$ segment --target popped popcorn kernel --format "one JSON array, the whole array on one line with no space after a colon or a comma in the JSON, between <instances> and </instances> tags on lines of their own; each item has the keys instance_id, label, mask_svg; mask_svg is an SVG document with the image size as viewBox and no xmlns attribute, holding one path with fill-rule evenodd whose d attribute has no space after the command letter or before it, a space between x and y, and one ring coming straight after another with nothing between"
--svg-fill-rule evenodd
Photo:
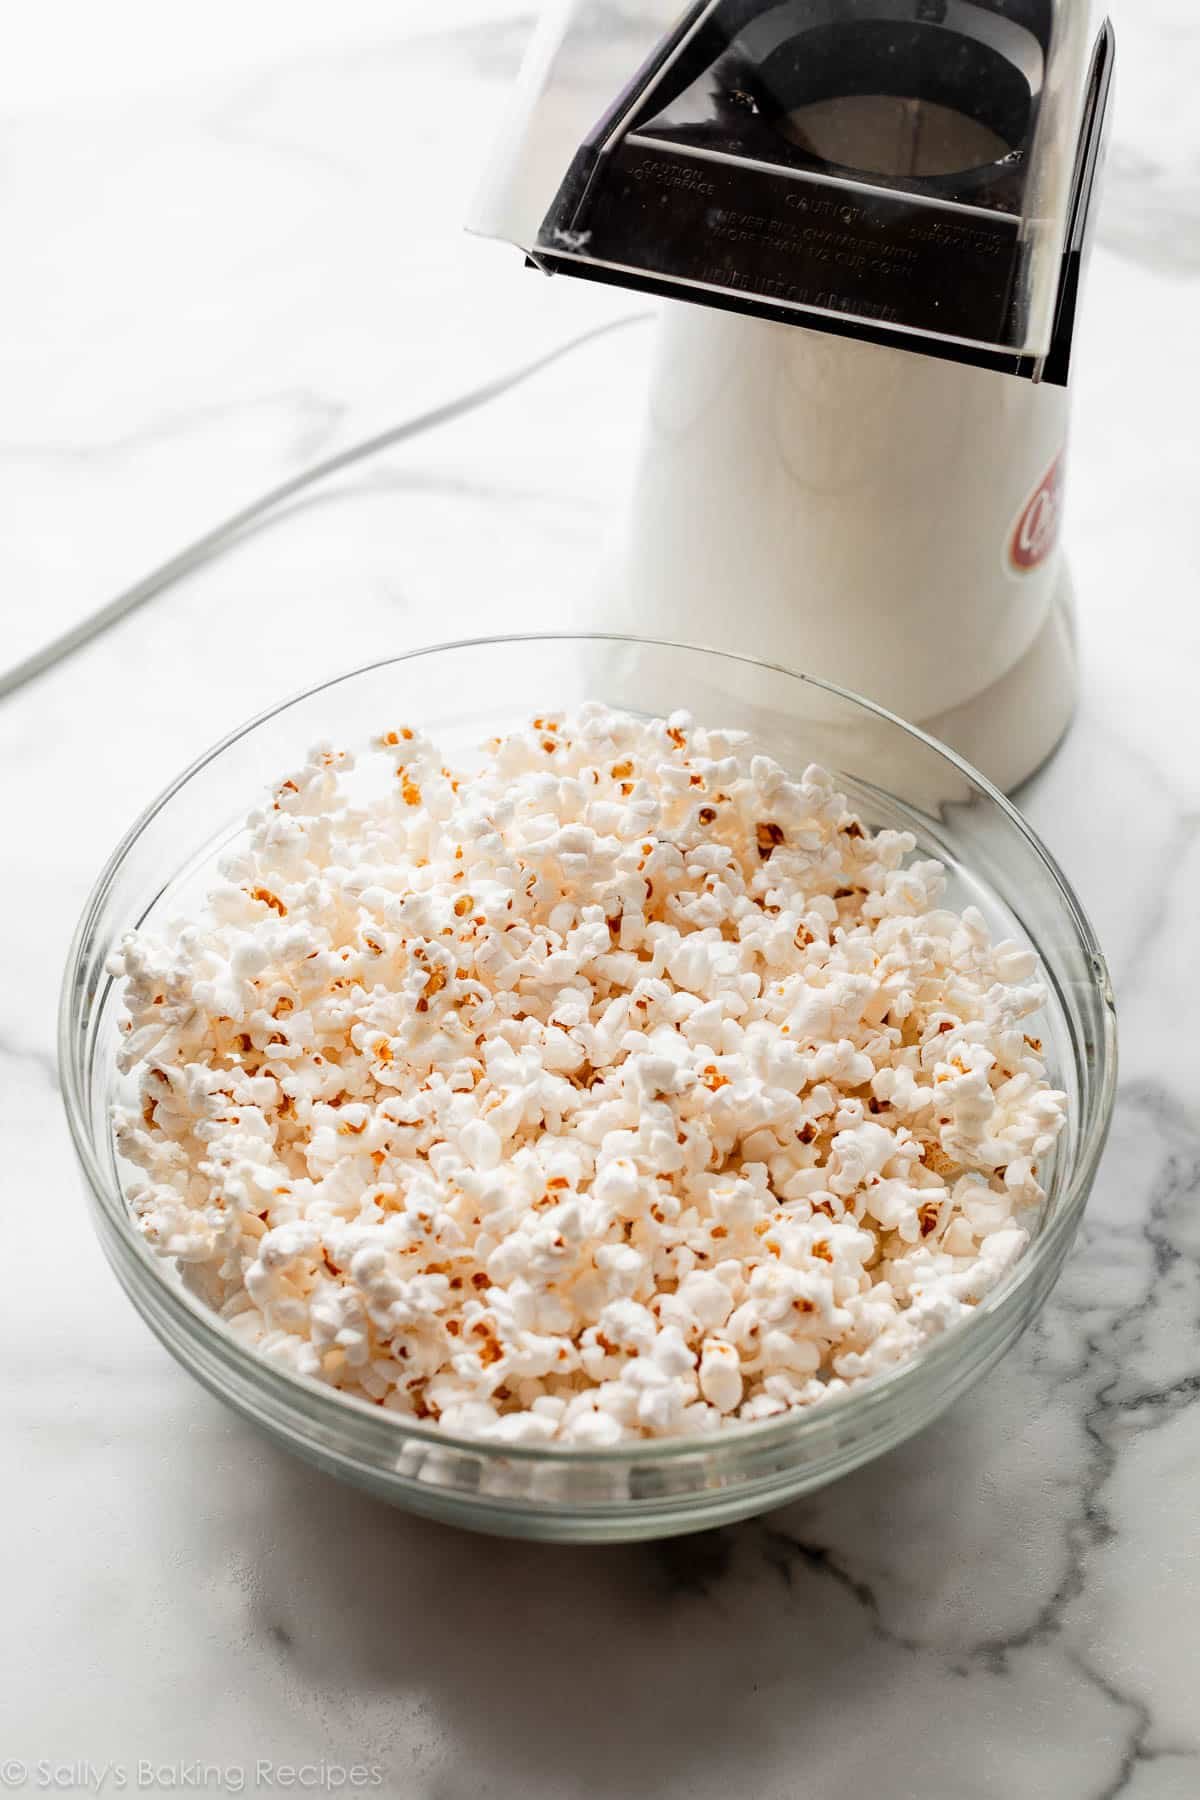
<instances>
[{"instance_id":1,"label":"popped popcorn kernel","mask_svg":"<svg viewBox=\"0 0 1200 1800\"><path fill-rule=\"evenodd\" d=\"M905 832L869 829L818 766L794 778L737 732L706 730L683 711L648 723L591 704L490 742L479 774L454 773L418 728L387 726L370 743L385 773L373 801L351 793L349 752L318 745L252 815L197 920L128 936L111 969L125 984L120 1065L138 1091L113 1121L131 1208L145 1236L249 1348L402 1416L497 1442L608 1447L638 1438L699 1434L820 1404L908 1358L970 1313L1023 1253L1067 1100L1048 1083L1041 1037L1025 1025L1045 1004L1033 952L1010 940L993 945L980 911L945 906L944 873Z\"/></svg>"}]
</instances>

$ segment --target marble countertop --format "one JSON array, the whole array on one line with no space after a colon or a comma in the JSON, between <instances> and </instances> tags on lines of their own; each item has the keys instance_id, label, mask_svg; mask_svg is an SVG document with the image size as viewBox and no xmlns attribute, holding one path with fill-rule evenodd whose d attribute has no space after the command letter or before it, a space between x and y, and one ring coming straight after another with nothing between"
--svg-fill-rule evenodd
<instances>
[{"instance_id":1,"label":"marble countertop","mask_svg":"<svg viewBox=\"0 0 1200 1800\"><path fill-rule=\"evenodd\" d=\"M758 1522L660 1546L580 1551L494 1542L411 1520L276 1453L184 1375L133 1315L93 1241L57 1095L53 1011L67 940L91 880L126 823L181 765L243 717L334 668L478 626L561 623L578 559L593 553L618 497L648 363L644 324L588 347L498 404L349 476L0 707L10 857L0 893L0 1107L8 1284L0 1321L6 1371L0 1779L16 1791L162 1791L202 1780L209 1791L271 1791L305 1763L310 1787L358 1765L401 1800L751 1796L751 1800L1180 1800L1200 1794L1200 1557L1200 1042L1189 1004L1199 990L1200 762L1195 316L1200 294L1200 161L1187 123L1200 63L1200 21L1190 0L1125 0L1115 144L1080 352L1069 529L1083 630L1084 702L1067 744L1023 800L1081 892L1110 955L1122 1006L1123 1078L1114 1132L1080 1242L1042 1321L985 1384L918 1441L827 1491ZM0 73L3 662L13 662L267 485L635 303L579 284L540 282L457 226L530 20L503 0L442 4L432 25L385 0L215 3L189 17L143 0L77 3L28 10Z\"/></svg>"}]
</instances>

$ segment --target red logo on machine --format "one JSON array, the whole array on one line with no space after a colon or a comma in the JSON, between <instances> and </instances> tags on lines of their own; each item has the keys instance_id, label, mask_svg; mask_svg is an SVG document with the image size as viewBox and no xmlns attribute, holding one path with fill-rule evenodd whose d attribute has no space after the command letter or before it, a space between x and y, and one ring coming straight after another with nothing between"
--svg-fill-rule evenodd
<instances>
[{"instance_id":1,"label":"red logo on machine","mask_svg":"<svg viewBox=\"0 0 1200 1800\"><path fill-rule=\"evenodd\" d=\"M1057 545L1060 532L1065 482L1065 452L1060 452L1025 507L1014 528L1009 547L1009 560L1013 569L1022 574L1031 572L1046 562Z\"/></svg>"}]
</instances>

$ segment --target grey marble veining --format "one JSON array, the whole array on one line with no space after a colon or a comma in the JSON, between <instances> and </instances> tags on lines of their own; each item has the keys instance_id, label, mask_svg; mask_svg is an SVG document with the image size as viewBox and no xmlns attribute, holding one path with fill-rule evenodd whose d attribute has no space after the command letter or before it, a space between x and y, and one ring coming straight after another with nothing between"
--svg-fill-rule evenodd
<instances>
[{"instance_id":1,"label":"grey marble veining","mask_svg":"<svg viewBox=\"0 0 1200 1800\"><path fill-rule=\"evenodd\" d=\"M1200 28L1188 0L1125 0L1113 160L1081 343L1070 524L1086 666L1081 713L1064 749L1021 799L1085 899L1110 954L1123 1016L1123 1081L1114 1130L1079 1243L1045 1314L990 1379L922 1437L827 1491L746 1526L658 1546L576 1551L476 1539L399 1515L274 1452L184 1376L133 1317L91 1236L56 1094L53 1012L67 937L95 872L130 819L179 767L242 717L337 667L484 623L546 627L569 619L572 570L595 556L620 500L649 346L642 327L589 348L493 406L334 484L0 710L10 860L0 887L0 1128L4 1141L6 1448L0 1762L74 1764L80 1792L102 1765L210 1763L254 1777L254 1761L372 1765L400 1800L629 1800L630 1795L759 1800L1189 1800L1200 1795L1200 1565L1195 1522L1200 1481L1200 967L1200 759L1195 317L1200 291L1200 168L1188 111L1200 66ZM0 213L8 249L0 439L5 656L17 657L273 481L630 306L630 297L542 281L456 229L531 13L500 1L409 23L382 21L377 43L317 43L250 66L130 82L129 97L0 113Z\"/></svg>"}]
</instances>

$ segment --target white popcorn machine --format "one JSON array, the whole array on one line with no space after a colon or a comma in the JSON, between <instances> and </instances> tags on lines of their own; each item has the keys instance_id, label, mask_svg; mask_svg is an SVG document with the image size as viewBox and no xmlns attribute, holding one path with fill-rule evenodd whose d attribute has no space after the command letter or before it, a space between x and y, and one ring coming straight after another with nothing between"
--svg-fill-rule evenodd
<instances>
[{"instance_id":1,"label":"white popcorn machine","mask_svg":"<svg viewBox=\"0 0 1200 1800\"><path fill-rule=\"evenodd\" d=\"M636 482L618 556L586 623L750 653L861 692L952 744L1005 788L1021 782L1052 752L1071 717L1076 684L1072 588L1060 541L1073 339L1115 55L1112 28L1087 0L697 0L559 0L544 12L520 77L513 112L478 201L473 228L517 243L537 270L615 284L686 303L664 306Z\"/></svg>"}]
</instances>

